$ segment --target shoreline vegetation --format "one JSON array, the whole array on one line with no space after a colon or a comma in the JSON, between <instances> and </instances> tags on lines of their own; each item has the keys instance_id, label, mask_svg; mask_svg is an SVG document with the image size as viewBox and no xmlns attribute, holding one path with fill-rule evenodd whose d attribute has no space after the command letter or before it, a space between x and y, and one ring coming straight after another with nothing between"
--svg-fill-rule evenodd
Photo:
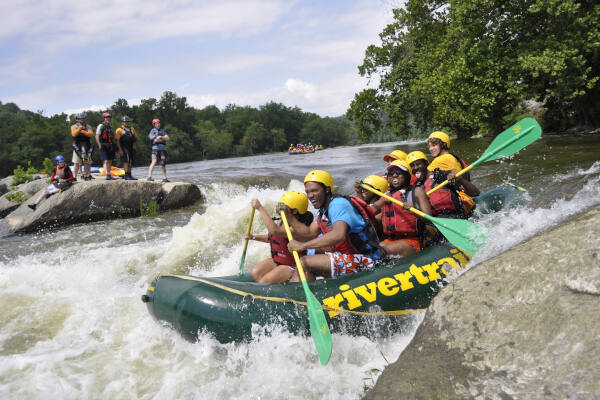
<instances>
[{"instance_id":1,"label":"shoreline vegetation","mask_svg":"<svg viewBox=\"0 0 600 400\"><path fill-rule=\"evenodd\" d=\"M139 105L130 106L125 99L119 99L106 110L85 111L87 122L94 130L101 121L101 114L106 111L111 113L113 131L120 127L122 117L126 115L132 119L132 125L139 134L135 166L150 165L151 147L147 135L151 128L152 118L159 118L164 124L164 129L172 139L168 144L169 163L186 162L287 151L291 144L311 142L321 144L326 148L344 145L354 145L364 143L358 136L353 123L344 116L334 117L321 117L316 114L303 111L297 107L288 107L280 103L270 102L257 108L246 106L229 105L222 110L214 106L197 109L188 105L186 97L181 97L167 90L160 99L143 99ZM44 159L62 153L69 162L72 154L70 127L75 122L74 115L58 114L46 118L41 111L37 113L20 109L15 103L0 103L0 176L11 175L16 167L31 165L41 171ZM383 130L368 142L384 142L398 140L407 135L396 135L388 130ZM92 155L94 165L100 165L98 148ZM113 165L121 166L118 155Z\"/></svg>"}]
</instances>

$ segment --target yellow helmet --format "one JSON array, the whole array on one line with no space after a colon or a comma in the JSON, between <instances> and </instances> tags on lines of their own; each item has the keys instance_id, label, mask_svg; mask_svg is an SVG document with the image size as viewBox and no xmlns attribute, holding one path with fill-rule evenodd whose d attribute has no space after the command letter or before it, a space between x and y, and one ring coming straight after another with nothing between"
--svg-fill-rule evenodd
<instances>
[{"instance_id":1,"label":"yellow helmet","mask_svg":"<svg viewBox=\"0 0 600 400\"><path fill-rule=\"evenodd\" d=\"M432 133L431 133L428 138L429 139L435 138L440 140L445 143L448 149L450 148L450 140L449 136L445 133L440 131L436 131Z\"/></svg>"},{"instance_id":2,"label":"yellow helmet","mask_svg":"<svg viewBox=\"0 0 600 400\"><path fill-rule=\"evenodd\" d=\"M300 214L305 214L307 210L308 206L308 198L306 194L301 192L295 191L287 191L281 196L280 201L286 205L291 209L297 209Z\"/></svg>"},{"instance_id":3,"label":"yellow helmet","mask_svg":"<svg viewBox=\"0 0 600 400\"><path fill-rule=\"evenodd\" d=\"M317 182L322 184L330 188L331 193L333 193L334 182L332 176L328 172L320 170L312 170L305 176L304 183L311 182Z\"/></svg>"},{"instance_id":4,"label":"yellow helmet","mask_svg":"<svg viewBox=\"0 0 600 400\"><path fill-rule=\"evenodd\" d=\"M387 166L387 171L395 167L398 167L406 171L410 174L412 174L412 169L408 163L404 160L396 160Z\"/></svg>"},{"instance_id":5,"label":"yellow helmet","mask_svg":"<svg viewBox=\"0 0 600 400\"><path fill-rule=\"evenodd\" d=\"M401 150L395 150L392 152L384 156L383 159L386 162L390 162L390 159L397 160L405 160L407 155L406 154L406 153Z\"/></svg>"},{"instance_id":6,"label":"yellow helmet","mask_svg":"<svg viewBox=\"0 0 600 400\"><path fill-rule=\"evenodd\" d=\"M388 189L389 185L388 181L384 178L380 176L376 175L371 175L363 179L362 183L370 186L376 189L381 192L385 193Z\"/></svg>"},{"instance_id":7,"label":"yellow helmet","mask_svg":"<svg viewBox=\"0 0 600 400\"><path fill-rule=\"evenodd\" d=\"M416 161L421 159L428 163L430 162L424 153L420 151L414 151L410 153L409 153L406 158L407 163L411 164Z\"/></svg>"}]
</instances>

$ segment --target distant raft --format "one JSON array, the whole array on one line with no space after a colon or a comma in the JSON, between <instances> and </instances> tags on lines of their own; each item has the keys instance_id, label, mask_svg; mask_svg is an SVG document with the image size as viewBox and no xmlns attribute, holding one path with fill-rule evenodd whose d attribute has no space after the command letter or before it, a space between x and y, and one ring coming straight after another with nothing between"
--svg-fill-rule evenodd
<instances>
[{"instance_id":1,"label":"distant raft","mask_svg":"<svg viewBox=\"0 0 600 400\"><path fill-rule=\"evenodd\" d=\"M309 333L305 294L300 283L266 285L253 282L249 274L220 277L198 277L183 275L161 274L153 280L142 298L152 316L159 321L166 322L187 339L193 341L203 332L208 332L221 342L240 341L250 339L255 328L277 325L282 326L292 333ZM321 303L332 332L341 332L353 335L380 336L401 329L406 322L403 316L424 311L441 288L446 284L448 274L465 269L471 255L449 244L443 244L428 248L412 256L387 262L368 270L334 279L319 280L309 283L310 289ZM529 198L526 190L515 186L507 185L486 192L477 199L478 207L484 212L491 212L528 202Z\"/></svg>"}]
</instances>

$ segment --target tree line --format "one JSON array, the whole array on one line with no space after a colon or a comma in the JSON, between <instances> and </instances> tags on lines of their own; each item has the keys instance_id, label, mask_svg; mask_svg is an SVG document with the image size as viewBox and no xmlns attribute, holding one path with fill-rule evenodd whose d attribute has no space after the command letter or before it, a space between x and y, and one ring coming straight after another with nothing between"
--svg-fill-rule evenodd
<instances>
[{"instance_id":1,"label":"tree line","mask_svg":"<svg viewBox=\"0 0 600 400\"><path fill-rule=\"evenodd\" d=\"M106 110L85 112L88 122L94 129L101 121L101 114L107 111L112 114L112 126L115 131L121 124L121 118L126 115L133 119L132 125L139 135L136 159L136 166L150 164L151 148L147 135L151 128L151 120L158 117L171 139L168 145L169 162L182 162L238 156L245 156L270 152L286 151L290 144L311 142L329 147L359 143L354 125L345 117L321 117L315 113L304 112L297 107L288 107L280 103L270 102L257 108L246 106L228 105L222 110L215 106L208 106L202 109L197 109L189 105L186 98L166 90L160 99L151 98L141 100L140 105L129 105L125 99L119 99ZM30 160L33 166L41 168L44 158L62 154L70 161L72 153L70 127L74 122L74 115L59 114L47 117L40 112L36 113L21 109L13 103L0 104L0 176L9 175L19 165L26 165ZM96 149L93 156L95 164L99 165L99 154ZM380 140L392 140L394 135L381 135Z\"/></svg>"},{"instance_id":2,"label":"tree line","mask_svg":"<svg viewBox=\"0 0 600 400\"><path fill-rule=\"evenodd\" d=\"M394 10L394 21L380 33L381 45L369 45L359 72L363 76L380 82L378 87L364 90L356 94L346 115L357 124L359 137L366 138L378 134L383 127L399 132L419 132L443 129L460 137L469 137L478 133L497 133L523 116L536 114L546 131L562 131L574 127L597 128L600 124L600 3L590 0L565 0L557 1L535 0L508 1L494 0L407 0L403 8Z\"/></svg>"}]
</instances>

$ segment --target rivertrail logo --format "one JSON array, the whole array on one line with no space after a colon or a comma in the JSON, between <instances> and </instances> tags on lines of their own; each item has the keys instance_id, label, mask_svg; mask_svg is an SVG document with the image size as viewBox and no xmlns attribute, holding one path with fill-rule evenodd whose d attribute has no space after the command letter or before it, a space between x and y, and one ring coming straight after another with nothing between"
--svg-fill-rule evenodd
<instances>
[{"instance_id":1,"label":"rivertrail logo","mask_svg":"<svg viewBox=\"0 0 600 400\"><path fill-rule=\"evenodd\" d=\"M454 270L464 269L470 257L456 249L451 250L452 257L444 257L425 265L419 266L412 264L406 271L352 288L347 283L339 286L340 293L334 295L323 299L323 303L329 310L329 317L339 316L339 312L331 309L336 309L345 308L349 311L363 306L363 302L372 303L376 302L378 294L385 296L394 296L398 294L415 288L415 284L420 285L426 285L439 280L447 275L444 265L450 265ZM341 306L343 302L347 302L345 307Z\"/></svg>"}]
</instances>

